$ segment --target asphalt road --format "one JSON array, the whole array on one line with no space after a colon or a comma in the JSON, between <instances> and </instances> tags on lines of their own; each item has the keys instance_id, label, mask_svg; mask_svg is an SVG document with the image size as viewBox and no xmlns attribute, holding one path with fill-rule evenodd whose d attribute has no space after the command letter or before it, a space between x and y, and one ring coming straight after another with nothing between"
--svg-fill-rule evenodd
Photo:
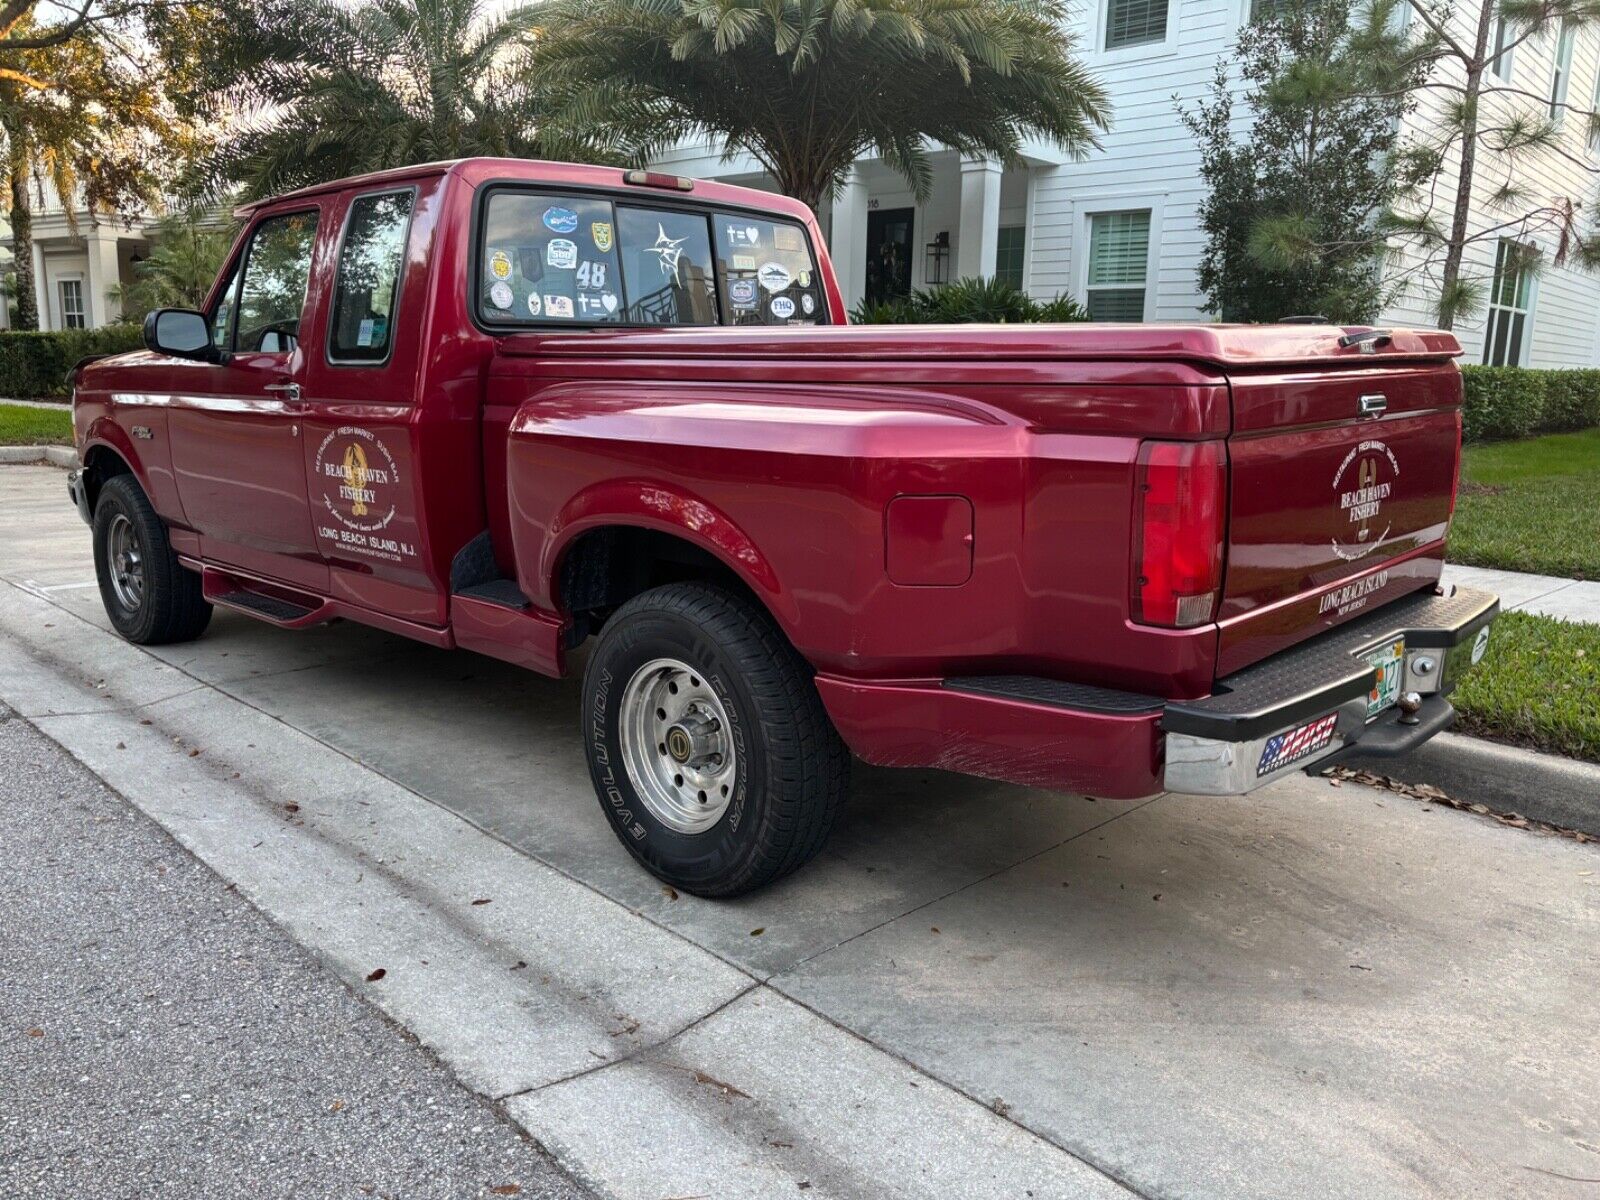
<instances>
[{"instance_id":1,"label":"asphalt road","mask_svg":"<svg viewBox=\"0 0 1600 1200\"><path fill-rule=\"evenodd\" d=\"M349 990L221 879L27 723L0 707L0 1057L0 1195L10 1200L134 1197L469 1197L510 1194L566 1200L586 1195L493 1105L461 1087L427 1051Z\"/></svg>"}]
</instances>

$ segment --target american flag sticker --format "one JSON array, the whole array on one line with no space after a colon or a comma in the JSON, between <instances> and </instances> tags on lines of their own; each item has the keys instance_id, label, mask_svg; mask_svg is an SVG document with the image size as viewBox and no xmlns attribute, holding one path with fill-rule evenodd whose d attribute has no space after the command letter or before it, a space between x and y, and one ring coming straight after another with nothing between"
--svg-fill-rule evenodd
<instances>
[{"instance_id":1,"label":"american flag sticker","mask_svg":"<svg viewBox=\"0 0 1600 1200\"><path fill-rule=\"evenodd\" d=\"M1258 778L1304 758L1324 748L1331 742L1337 723L1338 713L1333 713L1290 731L1271 737L1264 747L1257 771Z\"/></svg>"}]
</instances>

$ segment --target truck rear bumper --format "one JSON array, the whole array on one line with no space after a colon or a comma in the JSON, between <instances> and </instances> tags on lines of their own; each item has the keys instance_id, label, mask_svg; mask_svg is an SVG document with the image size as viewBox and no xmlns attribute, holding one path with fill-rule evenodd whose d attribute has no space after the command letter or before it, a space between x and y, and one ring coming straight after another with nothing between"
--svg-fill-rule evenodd
<instances>
[{"instance_id":1,"label":"truck rear bumper","mask_svg":"<svg viewBox=\"0 0 1600 1200\"><path fill-rule=\"evenodd\" d=\"M815 680L824 703L845 741L856 754L874 765L939 768L1032 786L1112 798L1138 798L1167 790L1196 794L1237 795L1360 749L1365 754L1401 754L1452 724L1455 713L1446 696L1482 655L1499 600L1491 594L1463 589L1448 595L1419 592L1228 677L1203 701L1175 701L1031 677L1005 676L905 683L871 682L821 674ZM1393 707L1368 724L1366 710L1377 672L1360 655L1405 639L1400 695L1413 691L1421 701L1412 713Z\"/></svg>"}]
</instances>

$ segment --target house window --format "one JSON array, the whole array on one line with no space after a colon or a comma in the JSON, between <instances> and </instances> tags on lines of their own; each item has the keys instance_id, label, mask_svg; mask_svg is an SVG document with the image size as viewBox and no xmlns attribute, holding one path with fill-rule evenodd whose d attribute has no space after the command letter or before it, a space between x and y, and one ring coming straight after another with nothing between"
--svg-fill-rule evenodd
<instances>
[{"instance_id":1,"label":"house window","mask_svg":"<svg viewBox=\"0 0 1600 1200\"><path fill-rule=\"evenodd\" d=\"M1151 214L1149 209L1092 214L1090 221L1090 238L1086 298L1090 319L1100 321L1142 321L1144 317Z\"/></svg>"},{"instance_id":2,"label":"house window","mask_svg":"<svg viewBox=\"0 0 1600 1200\"><path fill-rule=\"evenodd\" d=\"M77 279L63 279L58 283L63 329L81 329L86 327L86 316L84 306L82 281Z\"/></svg>"},{"instance_id":3,"label":"house window","mask_svg":"<svg viewBox=\"0 0 1600 1200\"><path fill-rule=\"evenodd\" d=\"M1506 18L1497 15L1493 29L1493 56L1490 62L1490 69L1493 75L1505 82L1509 82L1512 71L1512 52L1506 50L1506 44L1510 38L1510 30Z\"/></svg>"},{"instance_id":4,"label":"house window","mask_svg":"<svg viewBox=\"0 0 1600 1200\"><path fill-rule=\"evenodd\" d=\"M1290 6L1290 0L1252 0L1250 7L1250 21L1262 21L1275 19L1283 15Z\"/></svg>"},{"instance_id":5,"label":"house window","mask_svg":"<svg viewBox=\"0 0 1600 1200\"><path fill-rule=\"evenodd\" d=\"M1105 49L1109 50L1165 41L1167 32L1168 0L1108 0L1106 27Z\"/></svg>"},{"instance_id":6,"label":"house window","mask_svg":"<svg viewBox=\"0 0 1600 1200\"><path fill-rule=\"evenodd\" d=\"M1529 304L1535 248L1502 238L1498 244L1496 267L1492 284L1482 363L1496 366L1519 365L1523 362L1530 321Z\"/></svg>"},{"instance_id":7,"label":"house window","mask_svg":"<svg viewBox=\"0 0 1600 1200\"><path fill-rule=\"evenodd\" d=\"M1025 232L1025 226L1001 226L998 231L995 278L1019 290L1023 288Z\"/></svg>"},{"instance_id":8,"label":"house window","mask_svg":"<svg viewBox=\"0 0 1600 1200\"><path fill-rule=\"evenodd\" d=\"M1588 147L1591 152L1600 152L1600 124L1591 117L1588 139ZM1591 96L1591 113L1600 112L1600 73L1597 73Z\"/></svg>"},{"instance_id":9,"label":"house window","mask_svg":"<svg viewBox=\"0 0 1600 1200\"><path fill-rule=\"evenodd\" d=\"M1576 29L1570 22L1563 22L1559 33L1550 95L1549 116L1558 125L1564 118Z\"/></svg>"}]
</instances>

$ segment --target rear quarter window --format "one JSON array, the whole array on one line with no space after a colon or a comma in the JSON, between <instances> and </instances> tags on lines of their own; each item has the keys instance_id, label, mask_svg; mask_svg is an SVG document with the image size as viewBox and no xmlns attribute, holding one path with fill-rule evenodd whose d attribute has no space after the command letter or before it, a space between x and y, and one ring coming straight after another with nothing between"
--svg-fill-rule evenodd
<instances>
[{"instance_id":1,"label":"rear quarter window","mask_svg":"<svg viewBox=\"0 0 1600 1200\"><path fill-rule=\"evenodd\" d=\"M825 322L820 282L803 228L797 224L738 213L717 213L714 218L718 270L728 300L730 324L778 325Z\"/></svg>"},{"instance_id":2,"label":"rear quarter window","mask_svg":"<svg viewBox=\"0 0 1600 1200\"><path fill-rule=\"evenodd\" d=\"M480 316L492 323L621 322L624 315L613 208L610 201L591 197L539 195L502 191L489 197L478 271L478 299Z\"/></svg>"}]
</instances>

